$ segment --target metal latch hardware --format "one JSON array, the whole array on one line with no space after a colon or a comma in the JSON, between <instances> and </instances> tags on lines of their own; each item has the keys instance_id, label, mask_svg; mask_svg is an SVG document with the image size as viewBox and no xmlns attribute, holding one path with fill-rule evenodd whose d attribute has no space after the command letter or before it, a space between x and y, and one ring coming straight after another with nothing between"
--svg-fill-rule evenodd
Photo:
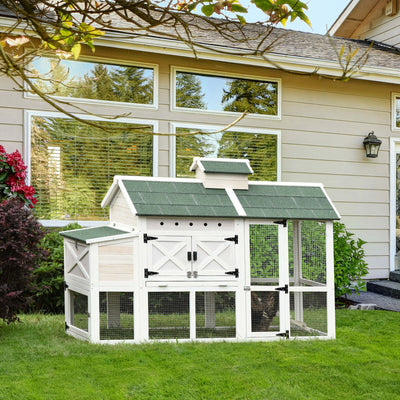
<instances>
[{"instance_id":1,"label":"metal latch hardware","mask_svg":"<svg viewBox=\"0 0 400 400\"><path fill-rule=\"evenodd\" d=\"M228 275L234 275L237 279L239 276L239 270L237 267L234 271L229 271L224 273Z\"/></svg>"},{"instance_id":2,"label":"metal latch hardware","mask_svg":"<svg viewBox=\"0 0 400 400\"><path fill-rule=\"evenodd\" d=\"M283 287L279 287L274 289L277 291L284 291L287 295L289 291L289 287L288 284L284 284L286 285Z\"/></svg>"},{"instance_id":3,"label":"metal latch hardware","mask_svg":"<svg viewBox=\"0 0 400 400\"><path fill-rule=\"evenodd\" d=\"M233 237L226 238L223 240L230 241L231 241L235 243L236 244L238 244L238 235L236 235Z\"/></svg>"},{"instance_id":4,"label":"metal latch hardware","mask_svg":"<svg viewBox=\"0 0 400 400\"><path fill-rule=\"evenodd\" d=\"M275 224L277 224L281 225L286 228L287 226L287 220L281 220L277 221L274 221Z\"/></svg>"},{"instance_id":5,"label":"metal latch hardware","mask_svg":"<svg viewBox=\"0 0 400 400\"><path fill-rule=\"evenodd\" d=\"M289 339L289 330L284 331L286 332L281 333L277 333L276 336L282 337L286 337L284 338Z\"/></svg>"},{"instance_id":6,"label":"metal latch hardware","mask_svg":"<svg viewBox=\"0 0 400 400\"><path fill-rule=\"evenodd\" d=\"M158 275L159 273L160 272L150 271L146 268L144 270L144 277L147 278L150 276L154 275Z\"/></svg>"},{"instance_id":7,"label":"metal latch hardware","mask_svg":"<svg viewBox=\"0 0 400 400\"><path fill-rule=\"evenodd\" d=\"M198 278L198 271L193 271L193 278Z\"/></svg>"},{"instance_id":8,"label":"metal latch hardware","mask_svg":"<svg viewBox=\"0 0 400 400\"><path fill-rule=\"evenodd\" d=\"M158 238L158 237L149 236L145 233L143 236L144 240L144 243L148 243L148 241L155 240L159 239Z\"/></svg>"}]
</instances>

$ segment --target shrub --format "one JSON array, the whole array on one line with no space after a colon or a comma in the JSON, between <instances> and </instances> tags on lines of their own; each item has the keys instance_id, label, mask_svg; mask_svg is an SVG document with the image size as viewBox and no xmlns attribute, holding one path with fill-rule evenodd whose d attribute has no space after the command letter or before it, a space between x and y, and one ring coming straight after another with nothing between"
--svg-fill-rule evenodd
<instances>
[{"instance_id":1,"label":"shrub","mask_svg":"<svg viewBox=\"0 0 400 400\"><path fill-rule=\"evenodd\" d=\"M364 259L365 257L363 246L366 242L359 238L356 240L352 237L355 235L347 231L344 224L335 222L334 225L334 258L335 280L335 296L338 297L344 296L351 293L351 288L353 288L358 294L360 290L364 290L366 285L363 278L368 272L367 264Z\"/></svg>"},{"instance_id":2,"label":"shrub","mask_svg":"<svg viewBox=\"0 0 400 400\"><path fill-rule=\"evenodd\" d=\"M40 225L36 220L29 208L25 207L23 202L15 198L11 198L0 203L0 318L9 323L18 320L17 314L26 309L30 302L29 292L32 291L33 271L35 267L44 256L43 251L40 246L40 241L44 235Z\"/></svg>"},{"instance_id":3,"label":"shrub","mask_svg":"<svg viewBox=\"0 0 400 400\"><path fill-rule=\"evenodd\" d=\"M59 233L59 230L51 230L46 233L41 242L41 248L48 253L47 259L43 260L38 267L34 270L35 290L32 294L33 296L33 303L31 307L31 311L37 311L56 314L64 312L64 289L63 285L64 279L64 271L63 267L64 263L63 240ZM72 223L61 230L72 230L82 228L76 223Z\"/></svg>"}]
</instances>

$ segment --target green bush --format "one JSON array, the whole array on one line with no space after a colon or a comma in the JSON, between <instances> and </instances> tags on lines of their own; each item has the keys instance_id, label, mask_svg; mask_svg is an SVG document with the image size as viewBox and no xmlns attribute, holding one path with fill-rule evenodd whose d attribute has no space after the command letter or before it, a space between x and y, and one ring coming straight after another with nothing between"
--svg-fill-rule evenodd
<instances>
[{"instance_id":1,"label":"green bush","mask_svg":"<svg viewBox=\"0 0 400 400\"><path fill-rule=\"evenodd\" d=\"M56 314L64 312L64 289L63 285L64 279L64 265L63 238L59 233L60 229L52 230L47 232L41 242L41 248L48 253L48 258L42 261L34 271L34 280L36 287L33 297L32 311L37 311ZM64 231L82 228L77 223L73 223L62 229Z\"/></svg>"},{"instance_id":2,"label":"green bush","mask_svg":"<svg viewBox=\"0 0 400 400\"><path fill-rule=\"evenodd\" d=\"M367 243L359 238L357 240L353 238L354 234L347 231L344 224L336 222L334 225L334 259L335 281L335 296L338 297L344 296L351 293L351 288L353 288L358 294L360 290L365 290L366 283L363 279L368 272L367 264L365 261L365 252L362 246Z\"/></svg>"}]
</instances>

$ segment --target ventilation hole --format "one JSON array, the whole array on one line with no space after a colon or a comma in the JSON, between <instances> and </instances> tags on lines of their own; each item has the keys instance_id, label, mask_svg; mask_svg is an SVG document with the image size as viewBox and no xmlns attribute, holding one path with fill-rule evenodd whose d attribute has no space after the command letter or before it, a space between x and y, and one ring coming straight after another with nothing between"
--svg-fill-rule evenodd
<instances>
[{"instance_id":1,"label":"ventilation hole","mask_svg":"<svg viewBox=\"0 0 400 400\"><path fill-rule=\"evenodd\" d=\"M191 226L193 226L193 223L191 222L188 224Z\"/></svg>"},{"instance_id":2,"label":"ventilation hole","mask_svg":"<svg viewBox=\"0 0 400 400\"><path fill-rule=\"evenodd\" d=\"M164 222L160 222L161 227L163 224L164 226Z\"/></svg>"},{"instance_id":3,"label":"ventilation hole","mask_svg":"<svg viewBox=\"0 0 400 400\"><path fill-rule=\"evenodd\" d=\"M222 225L222 223L218 223L218 226L221 227Z\"/></svg>"},{"instance_id":4,"label":"ventilation hole","mask_svg":"<svg viewBox=\"0 0 400 400\"><path fill-rule=\"evenodd\" d=\"M179 222L175 222L175 226L178 226L179 224Z\"/></svg>"},{"instance_id":5,"label":"ventilation hole","mask_svg":"<svg viewBox=\"0 0 400 400\"><path fill-rule=\"evenodd\" d=\"M204 222L204 226L207 226L209 224L205 223Z\"/></svg>"}]
</instances>

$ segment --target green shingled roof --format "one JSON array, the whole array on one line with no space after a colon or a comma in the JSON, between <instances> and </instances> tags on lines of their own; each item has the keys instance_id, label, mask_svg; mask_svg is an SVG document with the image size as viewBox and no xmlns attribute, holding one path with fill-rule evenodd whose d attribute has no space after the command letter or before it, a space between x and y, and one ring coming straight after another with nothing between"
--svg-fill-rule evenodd
<instances>
[{"instance_id":1,"label":"green shingled roof","mask_svg":"<svg viewBox=\"0 0 400 400\"><path fill-rule=\"evenodd\" d=\"M207 189L203 187L202 183L192 182L149 181L122 180L123 183L136 210L138 215L158 216L205 217L239 217L235 208L225 190L221 189Z\"/></svg>"},{"instance_id":2,"label":"green shingled roof","mask_svg":"<svg viewBox=\"0 0 400 400\"><path fill-rule=\"evenodd\" d=\"M67 238L86 243L89 240L97 239L107 237L111 237L129 233L129 232L124 231L107 226L101 227L95 227L86 229L82 229L69 231L60 232L61 235Z\"/></svg>"},{"instance_id":3,"label":"green shingled roof","mask_svg":"<svg viewBox=\"0 0 400 400\"><path fill-rule=\"evenodd\" d=\"M249 184L249 190L233 190L247 215L239 215L227 193L224 189L206 189L201 182L188 182L183 179L180 181L156 180L121 180L125 187L138 215L155 216L188 217L219 217L275 219L332 220L340 219L321 187L317 186L294 186L264 184Z\"/></svg>"},{"instance_id":4,"label":"green shingled roof","mask_svg":"<svg viewBox=\"0 0 400 400\"><path fill-rule=\"evenodd\" d=\"M232 162L226 161L215 161L201 160L200 162L204 168L206 173L213 173L236 174L244 174L248 175L253 173L246 162L241 160Z\"/></svg>"},{"instance_id":5,"label":"green shingled roof","mask_svg":"<svg viewBox=\"0 0 400 400\"><path fill-rule=\"evenodd\" d=\"M298 186L262 185L250 185L248 190L234 190L246 213L248 218L285 219L320 220L333 220L340 219L323 191L320 187Z\"/></svg>"}]
</instances>

